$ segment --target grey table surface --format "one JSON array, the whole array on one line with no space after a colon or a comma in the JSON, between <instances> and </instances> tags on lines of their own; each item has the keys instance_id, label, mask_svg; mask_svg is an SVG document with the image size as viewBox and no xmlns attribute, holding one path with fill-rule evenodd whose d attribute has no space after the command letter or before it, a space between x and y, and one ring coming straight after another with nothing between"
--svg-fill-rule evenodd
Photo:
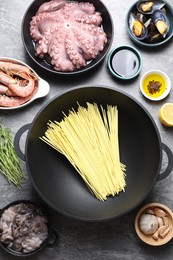
<instances>
[{"instance_id":1,"label":"grey table surface","mask_svg":"<svg viewBox=\"0 0 173 260\"><path fill-rule=\"evenodd\" d=\"M4 0L0 0L0 56L5 56L18 59L25 62L29 65L43 78L49 82L51 87L49 95L45 98L36 101L27 107L22 109L11 111L0 111L0 116L5 127L9 127L12 131L13 136L24 124L31 123L37 113L48 100L57 94L73 86L94 84L95 85L102 84L122 90L135 97L148 110L155 121L159 130L162 142L166 144L173 152L173 129L165 127L160 123L158 116L159 107L166 102L173 102L173 89L167 99L157 102L148 102L141 94L139 88L139 81L142 74L151 69L160 69L167 73L173 83L173 38L161 48L150 50L137 46L130 40L126 30L125 21L128 10L135 1L129 0L114 1L108 0L103 1L109 10L114 23L114 37L111 49L123 45L128 45L135 46L141 53L143 60L143 65L140 75L134 80L125 84L114 79L109 73L107 67L107 59L94 71L81 77L77 76L70 80L67 78L48 74L41 70L29 57L24 49L21 37L21 25L22 19L27 8L32 0ZM32 259L45 260L52 259L77 260L81 259L86 260L90 259L95 260L132 259L140 260L145 259L149 260L156 259L173 260L173 240L161 247L153 247L145 244L137 237L134 227L134 219L140 207L150 202L158 202L163 203L173 210L173 171L169 176L163 180L155 184L151 192L145 201L136 209L124 216L107 222L95 223L88 223L70 219L56 212L52 209L47 207L52 216L52 224L59 234L59 243L51 248L45 248L38 254L26 259ZM3 175L0 175L0 208L17 199L22 199L41 200L34 189L27 172L25 162L20 162L27 178L24 182L20 190L12 185L9 185ZM16 259L0 249L0 259L7 260ZM167 166L167 158L163 153L162 171ZM21 139L21 146L24 150L26 136ZM173 6L173 0L167 1Z\"/></svg>"}]
</instances>

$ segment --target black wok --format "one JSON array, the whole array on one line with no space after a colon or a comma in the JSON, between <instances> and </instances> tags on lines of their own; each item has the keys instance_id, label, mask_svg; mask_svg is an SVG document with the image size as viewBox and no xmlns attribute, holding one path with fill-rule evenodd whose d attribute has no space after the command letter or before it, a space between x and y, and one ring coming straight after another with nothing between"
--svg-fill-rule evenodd
<instances>
[{"instance_id":1,"label":"black wok","mask_svg":"<svg viewBox=\"0 0 173 260\"><path fill-rule=\"evenodd\" d=\"M173 157L171 151L166 145L162 144L158 130L154 121L150 115L140 103L130 96L113 88L89 86L91 87L80 87L74 88L50 100L41 110L30 125L27 125L21 128L16 135L14 141L15 147L21 157L23 156L19 146L20 137L25 130L29 127L25 148L25 158L28 172L32 182L37 192L45 202L57 211L67 216L81 220L88 221L95 221L108 220L126 214L140 204L148 195L156 181L165 177L170 173L173 167ZM72 107L77 108L76 101L83 105L87 102L96 102L105 106L108 104L117 105L119 113L119 136L121 160L127 167L126 188L124 193L121 193L117 196L108 198L106 202L101 202L92 195L79 175L63 155L59 153L39 139L45 132L47 128L47 122L50 120L61 120L63 116L62 111L67 112ZM162 149L165 150L168 156L168 166L164 173L160 175L162 159Z\"/></svg>"}]
</instances>

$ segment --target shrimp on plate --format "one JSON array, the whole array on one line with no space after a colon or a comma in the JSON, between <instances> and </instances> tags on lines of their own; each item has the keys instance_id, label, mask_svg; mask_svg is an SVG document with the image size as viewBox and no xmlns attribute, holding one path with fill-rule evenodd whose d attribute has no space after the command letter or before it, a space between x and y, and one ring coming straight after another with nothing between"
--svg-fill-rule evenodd
<instances>
[{"instance_id":1,"label":"shrimp on plate","mask_svg":"<svg viewBox=\"0 0 173 260\"><path fill-rule=\"evenodd\" d=\"M26 66L11 62L1 61L0 62L0 106L6 106L4 107L11 106L18 106L28 101L33 95L36 91L38 86L38 79L36 75Z\"/></svg>"}]
</instances>

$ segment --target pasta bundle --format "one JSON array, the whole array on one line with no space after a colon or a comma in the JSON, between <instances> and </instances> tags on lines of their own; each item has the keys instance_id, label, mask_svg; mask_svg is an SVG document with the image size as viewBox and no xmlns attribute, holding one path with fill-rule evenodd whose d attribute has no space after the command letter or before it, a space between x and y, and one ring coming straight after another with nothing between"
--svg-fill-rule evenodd
<instances>
[{"instance_id":1,"label":"pasta bundle","mask_svg":"<svg viewBox=\"0 0 173 260\"><path fill-rule=\"evenodd\" d=\"M87 101L86 108L81 106L78 103L78 110L76 111L72 108L69 112L68 116L63 112L64 118L59 122L55 121L53 122L49 121L47 129L44 136L40 138L42 140L64 155L71 163L84 180L90 190L95 196L98 199L102 201L106 200L108 196L112 195L113 196L124 190L126 185L125 178L125 165L120 162L118 131L118 110L116 106L107 105L107 109L105 109L101 106L99 107L96 103L92 104Z\"/></svg>"}]
</instances>

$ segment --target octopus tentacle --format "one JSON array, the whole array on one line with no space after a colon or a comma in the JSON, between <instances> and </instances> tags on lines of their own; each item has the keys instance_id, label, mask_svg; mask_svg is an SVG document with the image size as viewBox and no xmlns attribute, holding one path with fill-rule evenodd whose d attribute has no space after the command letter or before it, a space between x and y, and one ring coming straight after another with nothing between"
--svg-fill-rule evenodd
<instances>
[{"instance_id":1,"label":"octopus tentacle","mask_svg":"<svg viewBox=\"0 0 173 260\"><path fill-rule=\"evenodd\" d=\"M73 71L75 67L71 60L69 59L68 54L66 48L67 47L63 44L62 43L66 41L66 33L64 33L64 28L61 28L55 36L53 40L50 48L49 51L51 58L51 63L55 69L62 71Z\"/></svg>"},{"instance_id":2,"label":"octopus tentacle","mask_svg":"<svg viewBox=\"0 0 173 260\"><path fill-rule=\"evenodd\" d=\"M98 26L100 25L102 21L102 17L101 17L100 13L96 12L95 14L91 15L78 14L78 16L74 17L74 20L81 23L91 24L95 24L94 25Z\"/></svg>"},{"instance_id":3,"label":"octopus tentacle","mask_svg":"<svg viewBox=\"0 0 173 260\"><path fill-rule=\"evenodd\" d=\"M51 0L50 2L46 2L41 5L37 12L37 13L50 12L58 10L62 8L66 3L66 1L64 0Z\"/></svg>"},{"instance_id":4,"label":"octopus tentacle","mask_svg":"<svg viewBox=\"0 0 173 260\"><path fill-rule=\"evenodd\" d=\"M31 22L30 23L30 34L32 38L34 41L38 41L41 37L45 30L50 27L56 23L56 24L63 23L65 22L62 15L57 14L57 11L56 14L53 15L49 13L40 13L32 18Z\"/></svg>"},{"instance_id":5,"label":"octopus tentacle","mask_svg":"<svg viewBox=\"0 0 173 260\"><path fill-rule=\"evenodd\" d=\"M100 32L100 28L93 25L83 24L77 24L77 26L75 28L74 33L76 36L78 40L79 43L82 44L83 48L88 49L90 55L89 55L88 59L89 58L95 58L98 53L103 50L104 46L107 41L106 34L101 30ZM89 46L89 50L88 48ZM91 57L90 56L91 55Z\"/></svg>"},{"instance_id":6,"label":"octopus tentacle","mask_svg":"<svg viewBox=\"0 0 173 260\"><path fill-rule=\"evenodd\" d=\"M80 48L83 53L83 55L87 61L88 60L95 58L95 42L94 37L93 37L89 34L88 34L81 32L79 28L74 28L76 29L73 29L74 34L77 40L77 44Z\"/></svg>"},{"instance_id":7,"label":"octopus tentacle","mask_svg":"<svg viewBox=\"0 0 173 260\"><path fill-rule=\"evenodd\" d=\"M76 43L76 39L75 39L74 35L70 29L67 33L65 44L65 45L67 52L69 58L75 66L77 68L79 68L86 65L86 61L85 60L80 52L81 52L79 47Z\"/></svg>"},{"instance_id":8,"label":"octopus tentacle","mask_svg":"<svg viewBox=\"0 0 173 260\"><path fill-rule=\"evenodd\" d=\"M72 20L74 19L73 17L80 15L93 15L97 12L95 12L95 8L93 4L80 2L79 3L77 2L70 2L66 4L63 9L64 9L64 17L65 15L66 19L70 19L69 18Z\"/></svg>"},{"instance_id":9,"label":"octopus tentacle","mask_svg":"<svg viewBox=\"0 0 173 260\"><path fill-rule=\"evenodd\" d=\"M48 53L48 51L49 46L51 39L50 41L51 29L50 27L49 29L47 28L42 35L41 39L40 39L36 45L35 54L37 56L42 59L46 56L44 55Z\"/></svg>"},{"instance_id":10,"label":"octopus tentacle","mask_svg":"<svg viewBox=\"0 0 173 260\"><path fill-rule=\"evenodd\" d=\"M80 2L79 5L80 10L81 10L89 14L94 14L95 10L95 8L93 4L86 2Z\"/></svg>"}]
</instances>

